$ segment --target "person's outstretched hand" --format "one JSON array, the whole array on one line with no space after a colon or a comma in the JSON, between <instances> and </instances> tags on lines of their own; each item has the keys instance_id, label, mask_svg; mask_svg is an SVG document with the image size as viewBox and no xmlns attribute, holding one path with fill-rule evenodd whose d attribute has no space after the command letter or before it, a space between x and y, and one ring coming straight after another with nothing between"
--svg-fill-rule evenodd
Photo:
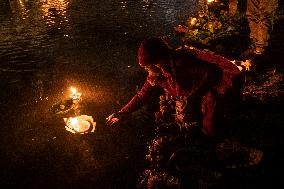
<instances>
[{"instance_id":1,"label":"person's outstretched hand","mask_svg":"<svg viewBox=\"0 0 284 189\"><path fill-rule=\"evenodd\" d=\"M120 118L118 117L120 117L118 113L114 113L112 114L106 118L106 125L110 126L118 122L119 120L120 122Z\"/></svg>"}]
</instances>

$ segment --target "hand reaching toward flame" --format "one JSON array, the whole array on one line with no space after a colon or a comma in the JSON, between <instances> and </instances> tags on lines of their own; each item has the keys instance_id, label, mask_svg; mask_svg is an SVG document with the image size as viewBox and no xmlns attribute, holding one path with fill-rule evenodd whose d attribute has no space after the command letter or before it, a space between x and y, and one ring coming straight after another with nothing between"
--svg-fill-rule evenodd
<instances>
[{"instance_id":1,"label":"hand reaching toward flame","mask_svg":"<svg viewBox=\"0 0 284 189\"><path fill-rule=\"evenodd\" d=\"M106 125L110 126L114 124L119 121L119 118L115 116L117 115L114 113L112 114L106 118Z\"/></svg>"},{"instance_id":2,"label":"hand reaching toward flame","mask_svg":"<svg viewBox=\"0 0 284 189\"><path fill-rule=\"evenodd\" d=\"M110 126L116 123L122 119L124 117L122 113L114 113L112 114L106 118L106 125Z\"/></svg>"}]
</instances>

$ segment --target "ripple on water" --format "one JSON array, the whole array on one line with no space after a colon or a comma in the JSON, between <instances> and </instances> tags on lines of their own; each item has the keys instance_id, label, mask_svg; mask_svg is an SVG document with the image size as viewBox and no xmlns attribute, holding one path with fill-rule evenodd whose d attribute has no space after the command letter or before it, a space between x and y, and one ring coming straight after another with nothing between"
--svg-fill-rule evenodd
<instances>
[{"instance_id":1,"label":"ripple on water","mask_svg":"<svg viewBox=\"0 0 284 189\"><path fill-rule=\"evenodd\" d=\"M185 1L187 0L146 0L140 1L122 0L118 1L106 0L102 1L82 0L57 0L49 1L45 0L35 1L29 1L16 0L8 2L6 10L0 13L0 19L1 23L0 32L0 71L1 85L9 83L21 83L18 85L32 85L32 81L43 80L43 88L45 88L47 82L59 83L71 77L85 73L98 81L109 80L109 85L116 85L115 81L122 84L131 77L137 77L138 69L136 64L137 60L137 47L142 39L149 36L156 36L165 35L171 30L172 26L194 10L197 0Z\"/></svg>"},{"instance_id":2,"label":"ripple on water","mask_svg":"<svg viewBox=\"0 0 284 189\"><path fill-rule=\"evenodd\" d=\"M90 113L103 121L106 113L114 110L114 106L118 107L135 92L138 84L145 73L141 71L137 64L137 49L140 42L144 37L165 35L171 30L172 26L192 11L192 6L197 0L72 0L5 0L5 9L0 5L0 101L1 141L4 141L0 147L4 153L4 159L9 160L3 171L8 174L7 181L18 181L19 186L23 184L41 188L42 184L51 184L43 187L55 188L67 186L67 182L75 183L78 175L82 178L87 174L99 180L103 177L105 173L94 175L95 169L106 170L106 173L114 172L111 168L125 162L126 155L120 151L129 152L133 146L124 145L132 135L126 132L122 132L122 136L116 133L107 135L106 129L101 129L102 140L92 136L91 142L95 140L96 145L90 145L74 138L66 136L62 119L49 119L48 108L64 95L69 85L77 85L81 90L85 106ZM100 183L109 185L113 183L97 182L94 186ZM119 137L119 142L109 139ZM113 178L108 174L105 181ZM139 142L135 137L135 144Z\"/></svg>"}]
</instances>

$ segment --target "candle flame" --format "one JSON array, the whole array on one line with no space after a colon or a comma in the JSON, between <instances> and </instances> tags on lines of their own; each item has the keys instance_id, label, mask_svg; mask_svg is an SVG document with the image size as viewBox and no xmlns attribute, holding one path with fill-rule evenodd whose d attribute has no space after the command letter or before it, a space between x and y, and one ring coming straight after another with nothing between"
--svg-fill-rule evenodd
<instances>
[{"instance_id":1,"label":"candle flame","mask_svg":"<svg viewBox=\"0 0 284 189\"><path fill-rule=\"evenodd\" d=\"M214 2L214 0L207 0L208 3L210 3Z\"/></svg>"},{"instance_id":2,"label":"candle flame","mask_svg":"<svg viewBox=\"0 0 284 189\"><path fill-rule=\"evenodd\" d=\"M190 23L192 24L190 25L195 25L197 23L197 19L196 18L192 18Z\"/></svg>"},{"instance_id":3,"label":"candle flame","mask_svg":"<svg viewBox=\"0 0 284 189\"><path fill-rule=\"evenodd\" d=\"M70 118L70 121L71 125L78 125L78 120L75 116L75 118Z\"/></svg>"},{"instance_id":4,"label":"candle flame","mask_svg":"<svg viewBox=\"0 0 284 189\"><path fill-rule=\"evenodd\" d=\"M75 87L74 89L71 85L71 90L72 94L76 94L77 91Z\"/></svg>"},{"instance_id":5,"label":"candle flame","mask_svg":"<svg viewBox=\"0 0 284 189\"><path fill-rule=\"evenodd\" d=\"M93 119L92 116L82 115L81 116L75 117L63 118L66 125L65 128L68 131L73 133L74 134L78 133L83 134L90 132L94 132L96 124Z\"/></svg>"},{"instance_id":6,"label":"candle flame","mask_svg":"<svg viewBox=\"0 0 284 189\"><path fill-rule=\"evenodd\" d=\"M70 118L70 124L75 131L80 131L80 128L78 124L78 118L76 117L74 118Z\"/></svg>"},{"instance_id":7,"label":"candle flame","mask_svg":"<svg viewBox=\"0 0 284 189\"><path fill-rule=\"evenodd\" d=\"M78 93L76 88L75 88L71 86L71 92L70 97L75 100L80 98L81 97L81 93Z\"/></svg>"}]
</instances>

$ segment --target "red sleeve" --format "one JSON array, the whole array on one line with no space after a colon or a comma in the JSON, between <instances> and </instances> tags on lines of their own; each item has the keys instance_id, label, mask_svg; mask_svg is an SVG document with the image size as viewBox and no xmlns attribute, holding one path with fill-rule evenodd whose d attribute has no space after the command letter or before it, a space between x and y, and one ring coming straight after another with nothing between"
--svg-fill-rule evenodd
<instances>
[{"instance_id":1,"label":"red sleeve","mask_svg":"<svg viewBox=\"0 0 284 189\"><path fill-rule=\"evenodd\" d=\"M131 113L137 110L143 106L146 102L150 100L154 90L157 86L152 86L147 80L139 91L119 112L120 113Z\"/></svg>"}]
</instances>

